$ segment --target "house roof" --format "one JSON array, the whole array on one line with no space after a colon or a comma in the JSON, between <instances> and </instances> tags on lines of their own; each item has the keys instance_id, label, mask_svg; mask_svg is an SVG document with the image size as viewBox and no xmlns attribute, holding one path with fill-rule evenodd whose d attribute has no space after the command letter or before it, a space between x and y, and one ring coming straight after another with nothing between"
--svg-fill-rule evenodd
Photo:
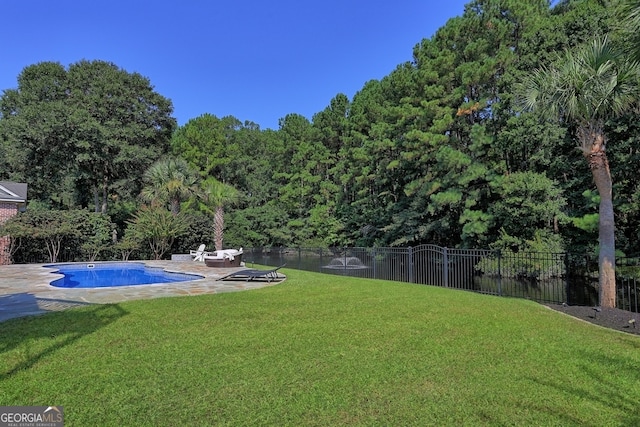
<instances>
[{"instance_id":1,"label":"house roof","mask_svg":"<svg viewBox=\"0 0 640 427\"><path fill-rule=\"evenodd\" d=\"M0 202L6 202L25 203L27 199L27 183L19 183L7 181L0 181Z\"/></svg>"}]
</instances>

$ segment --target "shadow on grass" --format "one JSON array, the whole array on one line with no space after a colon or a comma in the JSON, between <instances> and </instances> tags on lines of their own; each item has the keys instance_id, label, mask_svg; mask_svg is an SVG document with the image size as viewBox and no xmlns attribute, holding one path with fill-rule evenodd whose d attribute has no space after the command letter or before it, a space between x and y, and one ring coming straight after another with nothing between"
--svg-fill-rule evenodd
<instances>
[{"instance_id":1,"label":"shadow on grass","mask_svg":"<svg viewBox=\"0 0 640 427\"><path fill-rule=\"evenodd\" d=\"M562 382L532 378L535 383L558 390L564 394L597 403L612 409L614 413L624 414L621 419L610 420L610 426L640 426L640 390L636 387L629 392L630 387L624 387L615 380L621 378L630 379L629 384L640 384L640 372L634 362L630 359L622 357L615 357L597 352L585 350L575 357L581 360L580 368L591 380L589 385L576 387L572 381ZM551 415L570 423L578 424L580 420L574 420L565 413L557 413ZM638 352L638 346L637 340L629 340L629 347ZM537 408L542 412L549 408ZM609 375L606 371L614 371Z\"/></svg>"},{"instance_id":2,"label":"shadow on grass","mask_svg":"<svg viewBox=\"0 0 640 427\"><path fill-rule=\"evenodd\" d=\"M90 305L89 303L59 299L54 299L37 297L29 293L13 293L15 294L0 295L0 322L19 317L42 314L52 311L59 311L65 309L74 307Z\"/></svg>"},{"instance_id":3,"label":"shadow on grass","mask_svg":"<svg viewBox=\"0 0 640 427\"><path fill-rule=\"evenodd\" d=\"M73 343L84 336L88 335L116 321L129 313L116 304L109 304L105 305L92 305L78 309L53 312L45 316L32 316L13 319L3 322L0 331L0 358L4 360L0 374L0 381L4 380L21 371L30 368L43 359L57 351Z\"/></svg>"}]
</instances>

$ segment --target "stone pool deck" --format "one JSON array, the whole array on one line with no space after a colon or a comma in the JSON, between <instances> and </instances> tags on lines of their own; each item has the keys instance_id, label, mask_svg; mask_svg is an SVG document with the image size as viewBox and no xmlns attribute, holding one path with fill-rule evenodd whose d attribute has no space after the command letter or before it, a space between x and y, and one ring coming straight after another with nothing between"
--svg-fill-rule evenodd
<instances>
[{"instance_id":1,"label":"stone pool deck","mask_svg":"<svg viewBox=\"0 0 640 427\"><path fill-rule=\"evenodd\" d=\"M197 274L205 277L202 279L184 282L103 288L84 289L62 288L54 287L48 284L63 275L52 273L52 268L45 268L43 264L20 264L0 266L0 322L17 317L42 314L52 311L57 311L84 305L114 303L132 300L166 297L211 294L255 289L282 282L278 281L269 282L264 280L244 281L216 281L221 277L244 268L208 268L204 263L189 261L138 261L152 267L161 267L168 271Z\"/></svg>"}]
</instances>

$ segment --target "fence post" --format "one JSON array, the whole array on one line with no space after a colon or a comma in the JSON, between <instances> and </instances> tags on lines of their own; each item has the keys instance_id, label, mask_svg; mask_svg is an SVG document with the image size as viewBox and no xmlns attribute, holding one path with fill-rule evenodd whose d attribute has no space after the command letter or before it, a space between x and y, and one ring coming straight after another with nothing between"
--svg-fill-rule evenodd
<instances>
[{"instance_id":1,"label":"fence post","mask_svg":"<svg viewBox=\"0 0 640 427\"><path fill-rule=\"evenodd\" d=\"M346 274L347 272L347 257L348 259L347 248L345 247L342 248L344 255L343 264L343 273Z\"/></svg>"},{"instance_id":2,"label":"fence post","mask_svg":"<svg viewBox=\"0 0 640 427\"><path fill-rule=\"evenodd\" d=\"M445 287L449 287L449 283L448 279L449 273L448 264L448 251L446 247L444 247L443 250L443 286Z\"/></svg>"},{"instance_id":3,"label":"fence post","mask_svg":"<svg viewBox=\"0 0 640 427\"><path fill-rule=\"evenodd\" d=\"M376 266L377 266L376 252L376 248L375 247L371 249L373 250L372 251L373 277L375 279L377 279L377 270Z\"/></svg>"},{"instance_id":4,"label":"fence post","mask_svg":"<svg viewBox=\"0 0 640 427\"><path fill-rule=\"evenodd\" d=\"M570 268L569 254L568 253L564 253L564 264L565 270L564 274L565 278L565 290L564 301L561 301L561 303L565 303L569 304L569 297L571 292L570 289L571 284L571 280L569 276Z\"/></svg>"},{"instance_id":5,"label":"fence post","mask_svg":"<svg viewBox=\"0 0 640 427\"><path fill-rule=\"evenodd\" d=\"M502 297L502 287L501 278L502 274L501 269L501 252L499 249L497 252L498 273L498 295Z\"/></svg>"},{"instance_id":6,"label":"fence post","mask_svg":"<svg viewBox=\"0 0 640 427\"><path fill-rule=\"evenodd\" d=\"M413 264L414 264L412 248L408 246L408 278L409 283L414 283Z\"/></svg>"}]
</instances>

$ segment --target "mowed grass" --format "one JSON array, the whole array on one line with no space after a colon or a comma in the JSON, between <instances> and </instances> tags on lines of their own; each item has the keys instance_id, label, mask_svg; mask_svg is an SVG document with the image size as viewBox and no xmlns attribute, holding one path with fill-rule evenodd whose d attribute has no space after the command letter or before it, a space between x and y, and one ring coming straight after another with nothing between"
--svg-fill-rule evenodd
<instances>
[{"instance_id":1,"label":"mowed grass","mask_svg":"<svg viewBox=\"0 0 640 427\"><path fill-rule=\"evenodd\" d=\"M402 426L523 426L640 426L640 338L596 327L525 300L501 298L413 284L356 279L286 270L286 282L258 290L215 295L158 299L89 307L0 323L0 405L63 405L66 426L174 426L178 425L279 426L377 425Z\"/></svg>"}]
</instances>

